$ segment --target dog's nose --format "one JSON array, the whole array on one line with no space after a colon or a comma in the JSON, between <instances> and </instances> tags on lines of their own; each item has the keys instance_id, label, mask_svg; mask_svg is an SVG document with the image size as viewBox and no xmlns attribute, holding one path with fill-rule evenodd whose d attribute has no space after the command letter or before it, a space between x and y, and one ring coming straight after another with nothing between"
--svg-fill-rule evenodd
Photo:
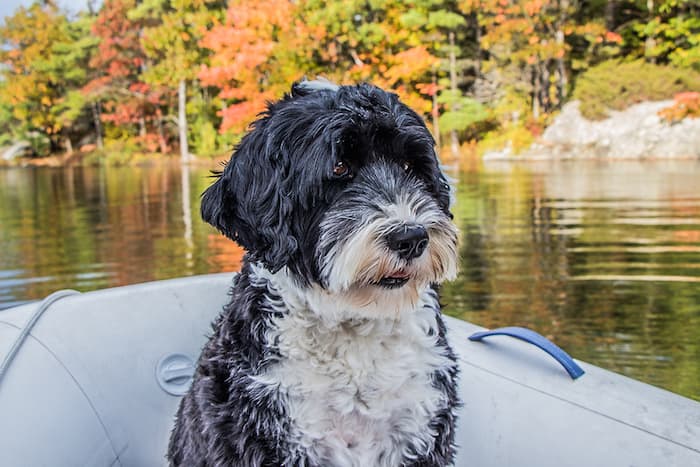
<instances>
[{"instance_id":1,"label":"dog's nose","mask_svg":"<svg viewBox=\"0 0 700 467\"><path fill-rule=\"evenodd\" d=\"M421 256L428 244L428 234L425 228L421 226L415 225L413 226L406 226L388 235L387 239L389 248L394 251L402 258L408 260Z\"/></svg>"}]
</instances>

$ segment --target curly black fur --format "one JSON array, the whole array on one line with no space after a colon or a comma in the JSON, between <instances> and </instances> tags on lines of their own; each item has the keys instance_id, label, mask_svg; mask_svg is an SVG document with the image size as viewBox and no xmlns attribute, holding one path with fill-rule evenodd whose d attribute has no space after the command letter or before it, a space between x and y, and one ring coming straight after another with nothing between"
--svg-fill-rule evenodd
<instances>
[{"instance_id":1,"label":"curly black fur","mask_svg":"<svg viewBox=\"0 0 700 467\"><path fill-rule=\"evenodd\" d=\"M260 265L273 273L285 267L299 287L323 284L317 256L320 224L328 208L342 199L362 199L362 193L353 193L364 175L363 168L378 164L397 168L408 162L411 174L405 175L449 216L449 188L436 160L432 138L421 118L391 94L367 84L316 89L300 84L294 85L290 94L268 108L237 147L231 159L215 183L202 194L202 217L247 250L243 268L234 281L230 301L213 325L213 332L199 359L192 387L181 401L167 454L172 466L313 466L312 461L289 443L290 420L283 400L273 388L258 383L255 378L281 361L274 342L268 342L266 335L271 319L283 312L271 304L282 302L268 282L253 276L252 265ZM433 373L432 382L449 402L429 424L438 433L428 454L415 449L413 459L403 461L402 466L448 466L454 457L455 410L459 402L456 390L457 367L455 363L447 372ZM445 328L437 305L438 346L453 363L456 359L445 338ZM348 174L334 175L334 165L341 159L352 169Z\"/></svg>"}]
</instances>

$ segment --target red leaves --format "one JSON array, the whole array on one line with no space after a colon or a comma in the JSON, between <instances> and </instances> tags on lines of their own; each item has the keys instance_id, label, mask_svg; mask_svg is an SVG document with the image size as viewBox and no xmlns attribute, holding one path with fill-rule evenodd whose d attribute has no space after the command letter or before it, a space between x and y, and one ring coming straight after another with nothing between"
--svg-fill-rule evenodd
<instances>
[{"instance_id":1,"label":"red leaves","mask_svg":"<svg viewBox=\"0 0 700 467\"><path fill-rule=\"evenodd\" d=\"M92 27L93 34L100 38L98 51L89 63L94 72L94 78L83 88L84 92L99 96L104 103L105 112L101 114L102 120L119 125L130 124L154 120L157 106L162 105L165 94L142 81L141 73L146 60L146 55L141 44L140 37L143 26L142 22L129 20L128 12L136 6L135 0L106 0Z\"/></svg>"}]
</instances>

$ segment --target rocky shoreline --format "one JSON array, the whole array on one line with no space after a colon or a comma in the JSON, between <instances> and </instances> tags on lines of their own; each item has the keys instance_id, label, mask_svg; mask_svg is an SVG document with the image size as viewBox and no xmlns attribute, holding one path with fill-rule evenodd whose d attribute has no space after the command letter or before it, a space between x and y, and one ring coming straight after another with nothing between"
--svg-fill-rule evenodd
<instances>
[{"instance_id":1,"label":"rocky shoreline","mask_svg":"<svg viewBox=\"0 0 700 467\"><path fill-rule=\"evenodd\" d=\"M658 112L673 105L674 101L668 101L645 102L631 106L623 111L611 111L609 118L598 121L591 121L582 116L579 107L581 102L575 101L566 104L560 113L537 141L523 153L514 154L508 149L486 153L484 160L588 159L645 159L700 158L700 118L686 118L678 122L670 123L659 117Z\"/></svg>"}]
</instances>

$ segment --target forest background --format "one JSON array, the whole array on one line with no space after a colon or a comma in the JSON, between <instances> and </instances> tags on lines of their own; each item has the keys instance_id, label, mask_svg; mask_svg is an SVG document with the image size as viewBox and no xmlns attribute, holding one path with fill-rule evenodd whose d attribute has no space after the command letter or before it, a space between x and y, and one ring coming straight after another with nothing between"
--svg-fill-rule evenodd
<instances>
[{"instance_id":1,"label":"forest background","mask_svg":"<svg viewBox=\"0 0 700 467\"><path fill-rule=\"evenodd\" d=\"M158 154L179 154L183 161L227 154L267 101L281 97L295 80L320 76L342 84L368 81L398 93L406 103L424 115L444 155L476 154L508 144L516 150L529 146L567 100L580 99L582 113L590 119L603 118L609 109L620 109L644 100L677 99L664 115L671 120L700 114L700 74L700 0L419 0L411 2L388 0L121 0L87 1L82 11L66 12L52 0L43 0L17 10L0 24L0 147L19 146L30 158L62 153L67 159L76 154L90 161L124 162L136 156L154 157Z\"/></svg>"}]
</instances>

